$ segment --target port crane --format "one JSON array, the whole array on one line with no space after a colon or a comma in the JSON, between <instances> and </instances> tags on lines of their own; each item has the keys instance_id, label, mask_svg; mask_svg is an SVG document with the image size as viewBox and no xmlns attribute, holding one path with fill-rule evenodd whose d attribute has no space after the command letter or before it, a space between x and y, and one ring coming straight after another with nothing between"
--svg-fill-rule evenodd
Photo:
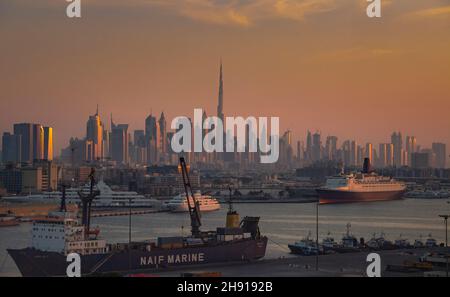
<instances>
[{"instance_id":1,"label":"port crane","mask_svg":"<svg viewBox=\"0 0 450 297\"><path fill-rule=\"evenodd\" d=\"M184 188L186 196L189 212L191 224L191 230L192 236L197 238L201 237L201 233L200 229L201 223L201 218L199 202L196 199L193 192L190 181L189 176L188 169L184 157L180 157L180 164L179 168L181 172L183 181Z\"/></svg>"},{"instance_id":2,"label":"port crane","mask_svg":"<svg viewBox=\"0 0 450 297\"><path fill-rule=\"evenodd\" d=\"M86 238L89 236L90 232L90 226L91 206L92 202L96 197L100 195L100 191L96 190L94 190L95 180L95 169L91 167L91 171L89 175L90 185L90 189L89 194L85 194L82 190L78 191L78 194L82 203L82 224L85 228L85 234Z\"/></svg>"}]
</instances>

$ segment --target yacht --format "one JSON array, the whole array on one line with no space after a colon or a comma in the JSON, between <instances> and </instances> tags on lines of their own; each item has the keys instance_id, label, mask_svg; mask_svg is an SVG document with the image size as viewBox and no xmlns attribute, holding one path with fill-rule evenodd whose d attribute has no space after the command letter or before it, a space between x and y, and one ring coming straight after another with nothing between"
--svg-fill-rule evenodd
<instances>
[{"instance_id":1,"label":"yacht","mask_svg":"<svg viewBox=\"0 0 450 297\"><path fill-rule=\"evenodd\" d=\"M194 195L196 200L199 204L199 208L201 212L206 212L219 210L221 206L218 200L209 195L202 194L198 191L194 193ZM172 199L165 203L164 208L172 212L189 212L189 207L188 202L186 198L186 194L179 194Z\"/></svg>"},{"instance_id":2,"label":"yacht","mask_svg":"<svg viewBox=\"0 0 450 297\"><path fill-rule=\"evenodd\" d=\"M94 186L94 190L99 191L99 195L92 201L92 207L101 208L112 208L110 207L126 208L130 207L135 208L149 208L158 207L159 203L157 200L148 198L133 191L113 191L102 179ZM44 192L40 194L30 194L26 196L15 196L2 198L2 200L6 202L27 203L59 203L62 196L62 191L54 191L52 192ZM67 188L65 192L66 196L66 203L71 204L80 203L79 192L87 194L90 190L89 185L85 185L78 188Z\"/></svg>"}]
</instances>

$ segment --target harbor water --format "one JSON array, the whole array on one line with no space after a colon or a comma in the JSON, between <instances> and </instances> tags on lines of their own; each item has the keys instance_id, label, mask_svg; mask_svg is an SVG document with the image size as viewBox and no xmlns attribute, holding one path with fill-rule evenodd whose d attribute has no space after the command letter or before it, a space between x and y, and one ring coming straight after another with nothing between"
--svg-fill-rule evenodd
<instances>
[{"instance_id":1,"label":"harbor water","mask_svg":"<svg viewBox=\"0 0 450 297\"><path fill-rule=\"evenodd\" d=\"M450 214L450 204L445 200L406 199L394 201L363 203L323 205L319 206L319 237L324 238L329 233L338 242L346 231L346 224L351 223L351 233L358 238L362 237L369 240L375 232L379 236L382 232L387 239L394 240L400 237L407 239L413 243L416 238L425 241L430 233L439 243L445 241L445 225L439 214ZM287 245L304 237L310 232L315 239L316 228L316 204L312 203L294 204L273 203L269 204L235 204L234 207L242 216L257 216L261 217L260 227L261 233L269 238L269 243L266 258L290 257ZM188 235L190 231L189 215L185 213L155 213L132 216L132 240L137 241L153 239L159 236L167 236ZM7 254L6 248L23 248L31 245L31 223L24 223L14 227L0 228L0 276L21 276L12 260ZM92 225L100 227L101 231L100 236L110 242L127 242L129 234L129 219L126 215L117 217L103 217L93 218ZM227 205L223 205L220 211L202 214L203 230L212 230L225 224L225 215L227 211Z\"/></svg>"}]
</instances>

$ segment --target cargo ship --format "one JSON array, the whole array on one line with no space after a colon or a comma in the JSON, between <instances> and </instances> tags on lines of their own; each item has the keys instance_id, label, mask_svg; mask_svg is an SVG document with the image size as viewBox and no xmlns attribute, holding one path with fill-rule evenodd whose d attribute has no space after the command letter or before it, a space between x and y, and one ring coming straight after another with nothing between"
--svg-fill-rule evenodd
<instances>
[{"instance_id":1,"label":"cargo ship","mask_svg":"<svg viewBox=\"0 0 450 297\"><path fill-rule=\"evenodd\" d=\"M342 173L339 175L328 178L325 186L317 190L319 197L320 204L348 203L357 202L382 201L401 199L406 191L406 185L389 177L380 176L371 171L369 158L364 160L364 170L360 173L347 175Z\"/></svg>"},{"instance_id":2,"label":"cargo ship","mask_svg":"<svg viewBox=\"0 0 450 297\"><path fill-rule=\"evenodd\" d=\"M70 264L67 260L68 255L75 253L80 256L81 263L80 268L82 276L99 275L107 273L116 273L123 274L131 272L141 272L183 266L213 263L234 262L244 262L256 260L265 256L268 238L260 234L259 225L259 217L246 217L241 221L237 212L233 210L231 206L227 214L225 226L212 231L200 231L201 223L199 205L193 194L185 161L181 157L180 162L186 194L188 198L191 225L191 235L182 237L161 237L154 241L131 242L110 244L99 238L99 229L90 228L90 204L98 193L94 191L94 169L90 176L91 182L90 195L79 192L82 206L82 214L81 221L72 213L66 212L64 198L61 199L61 209L56 213L35 221L32 228L32 246L24 249L11 249L7 250L23 276L28 277L66 276Z\"/></svg>"}]
</instances>

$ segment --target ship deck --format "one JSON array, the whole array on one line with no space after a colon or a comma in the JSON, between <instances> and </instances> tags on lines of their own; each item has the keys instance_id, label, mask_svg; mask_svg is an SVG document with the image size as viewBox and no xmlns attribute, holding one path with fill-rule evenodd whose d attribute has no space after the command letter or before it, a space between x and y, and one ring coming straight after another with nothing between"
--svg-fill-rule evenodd
<instances>
[{"instance_id":1,"label":"ship deck","mask_svg":"<svg viewBox=\"0 0 450 297\"><path fill-rule=\"evenodd\" d=\"M352 253L325 255L319 255L319 270L316 272L316 256L309 256L289 255L288 257L280 259L264 259L248 263L235 263L215 264L191 266L185 268L167 269L163 271L147 271L153 275L165 277L179 277L182 273L203 272L218 272L224 277L326 277L347 276L364 277L368 263L366 262L366 258L369 252ZM416 261L427 252L442 252L446 248L423 248L421 249L413 249L382 251L377 252L381 257L382 266L381 275L387 277L414 277L423 276L423 271L406 273L386 271L387 265L401 265L405 261Z\"/></svg>"}]
</instances>

